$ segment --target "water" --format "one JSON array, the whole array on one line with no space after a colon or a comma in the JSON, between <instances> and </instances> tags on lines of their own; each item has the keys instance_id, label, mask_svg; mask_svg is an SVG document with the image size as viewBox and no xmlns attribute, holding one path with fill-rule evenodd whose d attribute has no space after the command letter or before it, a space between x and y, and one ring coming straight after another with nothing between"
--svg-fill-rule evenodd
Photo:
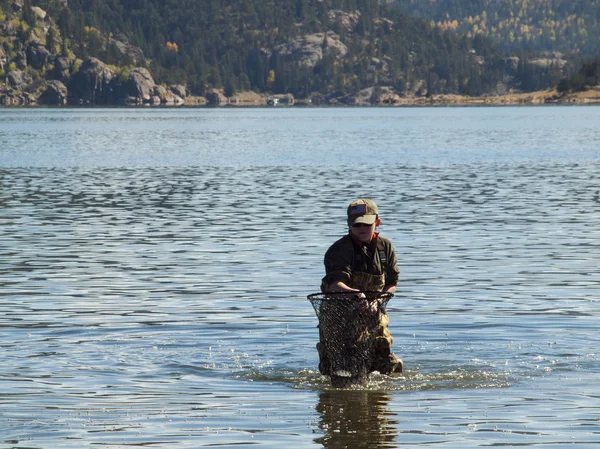
<instances>
[{"instance_id":1,"label":"water","mask_svg":"<svg viewBox=\"0 0 600 449\"><path fill-rule=\"evenodd\" d=\"M600 442L599 362L600 270L600 107L498 107L488 108L314 109L0 109L0 448L154 447L375 448L415 447L455 448L488 446L597 447ZM367 387L349 391L334 391L317 371L316 319L305 295L318 291L325 249L344 233L345 205L363 194L377 200L382 216L381 232L393 240L400 260L401 283L388 308L395 351L404 359L408 372L397 378L374 376Z\"/></svg>"}]
</instances>

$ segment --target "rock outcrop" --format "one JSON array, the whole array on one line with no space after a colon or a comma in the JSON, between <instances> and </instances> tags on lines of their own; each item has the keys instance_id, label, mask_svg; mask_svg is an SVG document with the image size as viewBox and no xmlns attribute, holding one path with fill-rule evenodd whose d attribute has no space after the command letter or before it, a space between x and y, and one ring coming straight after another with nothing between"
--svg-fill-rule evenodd
<instances>
[{"instance_id":1,"label":"rock outcrop","mask_svg":"<svg viewBox=\"0 0 600 449\"><path fill-rule=\"evenodd\" d=\"M57 56L54 61L54 70L52 74L53 78L60 81L64 83L67 82L71 75L72 61L67 58L68 57L62 56Z\"/></svg>"},{"instance_id":2,"label":"rock outcrop","mask_svg":"<svg viewBox=\"0 0 600 449\"><path fill-rule=\"evenodd\" d=\"M149 71L145 68L138 67L130 70L126 82L121 82L118 76L107 66L96 58L89 58L82 62L79 71L72 76L67 84L68 96L68 103L75 105L107 105L112 104L135 105L180 105L184 103L183 99L165 87L156 85Z\"/></svg>"},{"instance_id":3,"label":"rock outcrop","mask_svg":"<svg viewBox=\"0 0 600 449\"><path fill-rule=\"evenodd\" d=\"M111 45L117 50L123 60L124 59L130 61L130 63L136 66L142 66L146 65L146 61L143 52L140 48L130 44L127 42L123 42L114 38L110 38L109 45Z\"/></svg>"},{"instance_id":4,"label":"rock outcrop","mask_svg":"<svg viewBox=\"0 0 600 449\"><path fill-rule=\"evenodd\" d=\"M26 75L23 71L19 70L13 70L8 73L6 79L7 82L10 87L18 89L31 82L32 80L30 76Z\"/></svg>"},{"instance_id":5,"label":"rock outcrop","mask_svg":"<svg viewBox=\"0 0 600 449\"><path fill-rule=\"evenodd\" d=\"M328 12L328 16L331 23L337 23L347 32L353 32L355 29L359 21L361 15L360 11L348 12L341 10L331 10Z\"/></svg>"},{"instance_id":6,"label":"rock outcrop","mask_svg":"<svg viewBox=\"0 0 600 449\"><path fill-rule=\"evenodd\" d=\"M175 94L172 88L167 88L159 85L154 87L154 97L158 97L160 104L168 106L178 106L184 104L184 99L185 95L182 97Z\"/></svg>"},{"instance_id":7,"label":"rock outcrop","mask_svg":"<svg viewBox=\"0 0 600 449\"><path fill-rule=\"evenodd\" d=\"M296 61L303 67L312 68L316 66L323 58L325 54L331 55L335 58L340 58L344 56L348 53L348 48L340 40L339 36L331 31L325 33L318 33L310 34L298 37L291 40L274 48L274 52L284 58Z\"/></svg>"},{"instance_id":8,"label":"rock outcrop","mask_svg":"<svg viewBox=\"0 0 600 449\"><path fill-rule=\"evenodd\" d=\"M122 87L121 97L124 103L129 104L140 104L149 103L155 95L154 92L155 83L151 75L147 69L143 68L136 68L129 71L129 77Z\"/></svg>"},{"instance_id":9,"label":"rock outcrop","mask_svg":"<svg viewBox=\"0 0 600 449\"><path fill-rule=\"evenodd\" d=\"M37 19L43 20L45 19L47 14L44 10L37 6L32 6L31 9L34 14L39 18Z\"/></svg>"},{"instance_id":10,"label":"rock outcrop","mask_svg":"<svg viewBox=\"0 0 600 449\"><path fill-rule=\"evenodd\" d=\"M185 85L172 85L174 86L170 86L170 89L173 94L180 97L180 98L185 99L187 95L187 89Z\"/></svg>"},{"instance_id":11,"label":"rock outcrop","mask_svg":"<svg viewBox=\"0 0 600 449\"><path fill-rule=\"evenodd\" d=\"M207 104L215 106L224 105L228 104L228 98L222 93L224 92L214 89L212 89L207 92L206 96Z\"/></svg>"},{"instance_id":12,"label":"rock outcrop","mask_svg":"<svg viewBox=\"0 0 600 449\"><path fill-rule=\"evenodd\" d=\"M38 98L37 103L43 105L66 105L68 97L67 90L66 86L61 82L57 80L53 80L49 81L46 81L41 89L40 88L41 93Z\"/></svg>"},{"instance_id":13,"label":"rock outcrop","mask_svg":"<svg viewBox=\"0 0 600 449\"><path fill-rule=\"evenodd\" d=\"M79 70L71 78L67 84L69 104L78 105L101 105L116 104L118 99L117 93L117 80L113 71L97 58L88 58L81 63Z\"/></svg>"},{"instance_id":14,"label":"rock outcrop","mask_svg":"<svg viewBox=\"0 0 600 449\"><path fill-rule=\"evenodd\" d=\"M127 78L124 83L113 70L97 58L89 58L73 63L66 57L55 58L54 80L34 80L27 72L20 70L12 70L7 74L5 87L0 90L0 104L9 105L28 105L32 104L59 105L69 104L74 105L150 105L154 106L163 105L178 106L184 104L185 86L180 85L168 87L156 85L148 69L138 67L130 70ZM227 99L223 97L225 104Z\"/></svg>"},{"instance_id":15,"label":"rock outcrop","mask_svg":"<svg viewBox=\"0 0 600 449\"><path fill-rule=\"evenodd\" d=\"M28 65L37 70L41 70L48 62L50 56L50 52L42 45L36 43L28 46L26 52L26 60Z\"/></svg>"},{"instance_id":16,"label":"rock outcrop","mask_svg":"<svg viewBox=\"0 0 600 449\"><path fill-rule=\"evenodd\" d=\"M561 68L565 66L568 62L564 59L560 58L535 58L530 61L530 64L539 68L546 69L553 67Z\"/></svg>"},{"instance_id":17,"label":"rock outcrop","mask_svg":"<svg viewBox=\"0 0 600 449\"><path fill-rule=\"evenodd\" d=\"M9 0L10 8L3 9L7 19L0 22L0 75L0 104L7 105L115 105L119 104L142 105L182 105L186 94L185 85L167 86L157 86L149 71L145 68L148 64L141 49L128 43L126 38L120 36L108 37L103 41L100 52L109 52L115 66L109 66L94 56L80 61L71 51L61 54L62 37L56 33L57 26L53 18L38 6L29 6L35 18L35 25L30 26L26 35L19 28L26 4L23 0ZM54 39L54 44L49 45L49 38ZM66 0L59 0L66 6ZM133 69L126 69L133 65Z\"/></svg>"}]
</instances>

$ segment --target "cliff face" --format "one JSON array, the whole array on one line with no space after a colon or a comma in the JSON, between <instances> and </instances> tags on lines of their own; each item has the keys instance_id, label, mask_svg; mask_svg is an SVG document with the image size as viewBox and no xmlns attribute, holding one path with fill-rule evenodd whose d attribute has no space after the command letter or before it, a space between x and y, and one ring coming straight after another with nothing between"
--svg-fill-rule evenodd
<instances>
[{"instance_id":1,"label":"cliff face","mask_svg":"<svg viewBox=\"0 0 600 449\"><path fill-rule=\"evenodd\" d=\"M54 20L45 11L22 0L10 0L6 9L0 11L0 81L0 105L107 105L111 104L158 105L164 104L173 105L183 104L186 92L181 86L157 86L145 66L147 62L141 49L111 37L105 41L117 52L121 52L118 56L142 67L123 67L109 66L98 59L91 57L80 59L69 48L69 41L61 36Z\"/></svg>"}]
</instances>

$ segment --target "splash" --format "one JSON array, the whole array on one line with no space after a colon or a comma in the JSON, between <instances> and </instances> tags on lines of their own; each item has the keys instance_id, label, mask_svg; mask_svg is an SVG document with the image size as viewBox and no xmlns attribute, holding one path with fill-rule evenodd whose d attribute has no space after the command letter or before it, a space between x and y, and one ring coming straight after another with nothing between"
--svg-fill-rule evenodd
<instances>
[{"instance_id":1,"label":"splash","mask_svg":"<svg viewBox=\"0 0 600 449\"><path fill-rule=\"evenodd\" d=\"M471 368L457 367L442 371L422 372L408 369L405 373L393 375L383 375L376 372L371 374L366 385L354 385L348 388L354 390L379 391L407 391L430 390L476 389L485 388L508 388L512 382L511 373L476 370ZM317 370L303 369L290 369L273 368L265 370L254 369L234 375L238 379L255 382L271 382L289 384L292 388L314 390L332 389L328 377L320 374Z\"/></svg>"}]
</instances>

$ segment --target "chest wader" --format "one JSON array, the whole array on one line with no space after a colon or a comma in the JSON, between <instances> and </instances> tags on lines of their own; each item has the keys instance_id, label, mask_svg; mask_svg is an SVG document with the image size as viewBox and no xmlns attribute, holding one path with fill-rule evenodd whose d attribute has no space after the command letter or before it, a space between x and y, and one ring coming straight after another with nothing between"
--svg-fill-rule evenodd
<instances>
[{"instance_id":1,"label":"chest wader","mask_svg":"<svg viewBox=\"0 0 600 449\"><path fill-rule=\"evenodd\" d=\"M391 352L393 338L388 328L389 319L385 310L379 308L378 312L372 315L373 322L367 327L376 328L376 338L370 350L372 354L370 365L364 367L364 373L358 375L351 379L342 376L336 375L337 367L333 366L326 353L326 347L323 333L320 328L320 341L317 345L320 360L319 367L321 374L330 376L334 386L343 387L357 383L365 383L367 375L374 370L384 374L389 374L393 372L402 372L403 366L401 360ZM343 311L338 307L333 310L334 306L323 303L322 315L327 325L340 327L339 332L345 333L350 341L356 342L361 340L361 334L365 332L364 323L360 326L350 315L347 308ZM349 287L362 291L381 292L385 286L385 274L380 275L361 272L354 272L349 283ZM381 271L385 272L387 259L384 249L378 245L379 256L382 267Z\"/></svg>"},{"instance_id":2,"label":"chest wader","mask_svg":"<svg viewBox=\"0 0 600 449\"><path fill-rule=\"evenodd\" d=\"M373 349L373 362L369 372L376 371L385 374L402 371L402 362L390 351L394 340L388 327L389 323L389 318L386 310L380 309L374 318L378 320L377 335ZM357 273L352 276L351 287L366 291L382 291L385 286L385 275L374 275L366 273Z\"/></svg>"}]
</instances>

